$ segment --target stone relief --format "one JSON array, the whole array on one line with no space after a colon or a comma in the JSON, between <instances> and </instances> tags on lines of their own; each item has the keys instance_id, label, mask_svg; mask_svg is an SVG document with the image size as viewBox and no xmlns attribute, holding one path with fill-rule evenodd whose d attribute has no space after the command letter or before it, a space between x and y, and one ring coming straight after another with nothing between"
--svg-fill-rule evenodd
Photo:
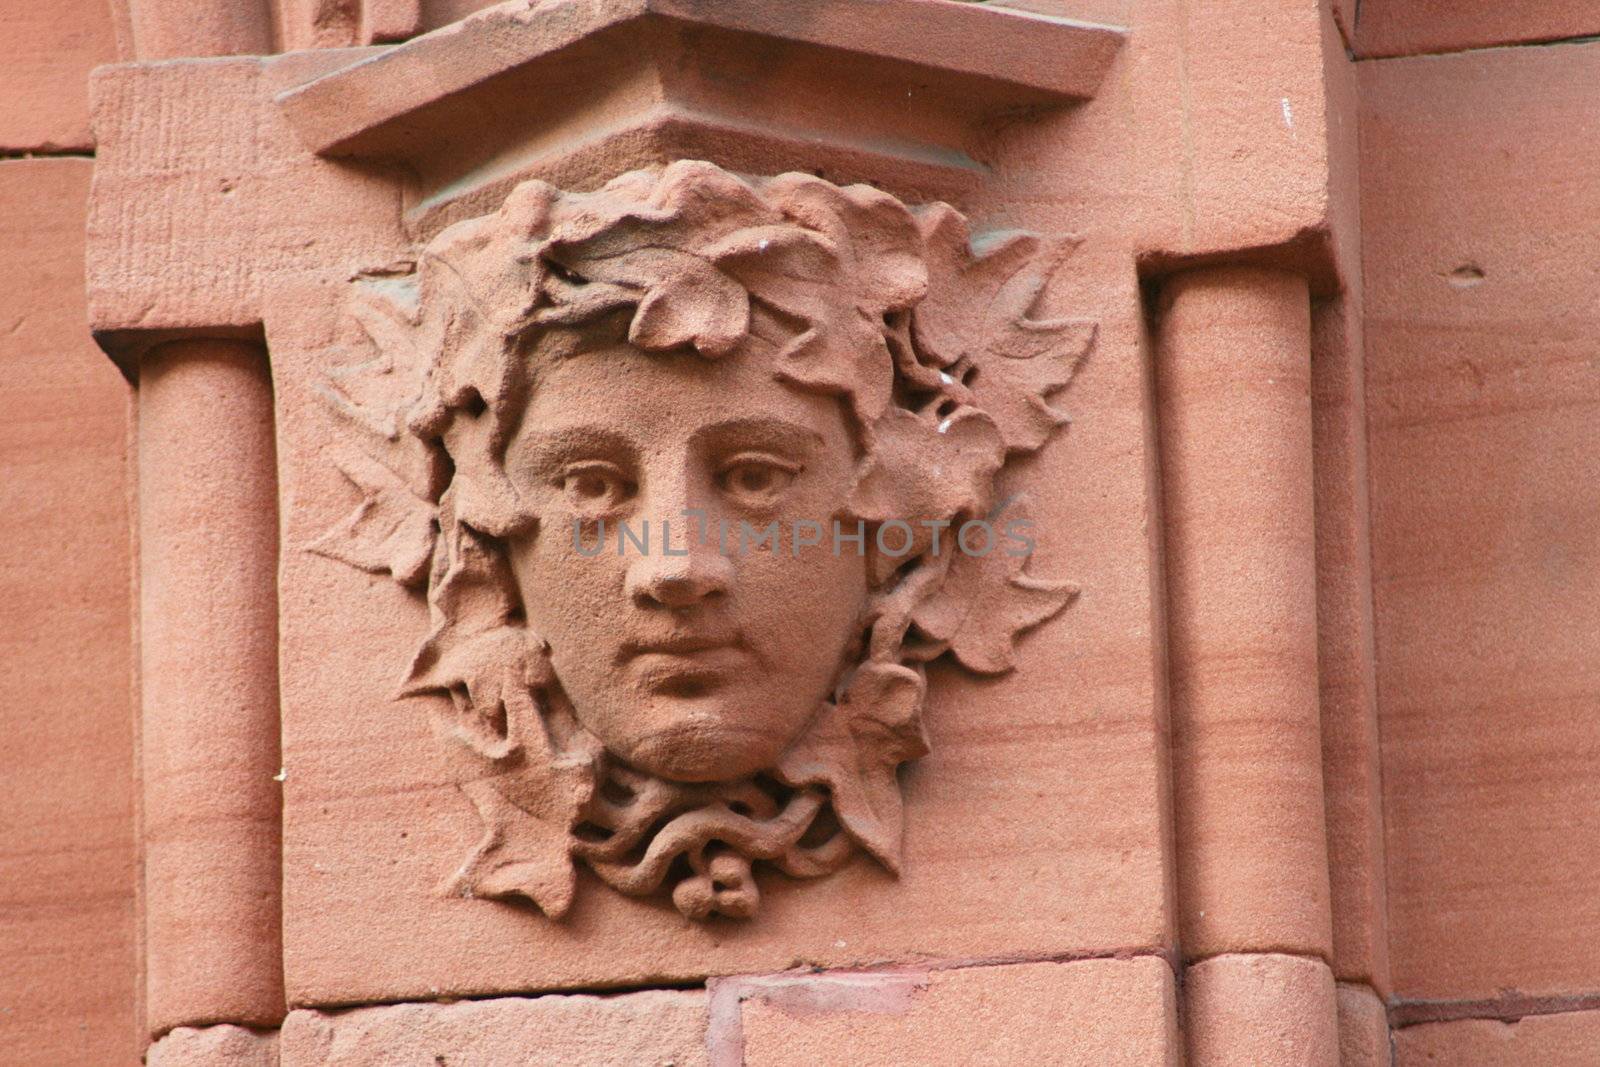
<instances>
[{"instance_id":1,"label":"stone relief","mask_svg":"<svg viewBox=\"0 0 1600 1067\"><path fill-rule=\"evenodd\" d=\"M1067 421L1048 399L1067 385L1095 338L1092 323L1032 318L1042 287L1072 245L1008 232L972 242L965 218L943 203L913 210L883 191L798 174L748 181L707 163L689 161L621 176L595 192L566 192L533 180L514 189L497 213L452 225L407 262L355 278L345 326L352 345L324 389L335 409L361 429L366 446L338 456L362 503L311 549L425 594L432 624L406 676L401 694L429 698L442 730L482 759L484 775L464 785L486 831L450 884L463 897L525 897L554 918L571 906L579 861L615 889L635 897L663 893L690 919L753 916L759 902L755 864L807 879L838 870L860 849L897 874L903 823L897 768L929 751L921 721L928 663L944 655L979 675L1009 671L1018 634L1062 610L1075 590L1026 572L1026 501L997 499L996 480L1008 461L1038 449Z\"/></svg>"}]
</instances>

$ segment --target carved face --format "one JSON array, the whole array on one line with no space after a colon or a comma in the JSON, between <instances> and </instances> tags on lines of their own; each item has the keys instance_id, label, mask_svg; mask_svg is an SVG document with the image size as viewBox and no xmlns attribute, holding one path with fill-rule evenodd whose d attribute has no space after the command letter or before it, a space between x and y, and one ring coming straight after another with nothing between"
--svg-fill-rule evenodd
<instances>
[{"instance_id":1,"label":"carved face","mask_svg":"<svg viewBox=\"0 0 1600 1067\"><path fill-rule=\"evenodd\" d=\"M639 897L667 889L682 915L751 917L760 899L753 864L809 879L839 869L859 848L896 873L902 856L899 766L929 750L920 719L928 662L945 656L982 675L1011 669L1017 635L1061 610L1074 590L1023 570L1025 552L962 549L961 531L1024 520L1022 500L996 501L997 479L1009 458L1037 451L1066 419L1047 399L1066 385L1094 337L1093 324L1030 314L1063 249L1017 233L973 246L964 218L944 204L914 211L885 192L798 173L751 181L705 162L623 174L596 192L564 192L533 180L516 187L496 213L454 224L421 248L417 260L358 280L347 326L365 356L336 367L325 395L365 440L338 460L364 497L345 522L309 548L425 592L433 625L410 665L404 693L427 699L444 731L487 762L462 788L484 819L485 835L451 883L464 897L526 897L557 918L573 903L579 861L618 891Z\"/></svg>"},{"instance_id":2,"label":"carved face","mask_svg":"<svg viewBox=\"0 0 1600 1067\"><path fill-rule=\"evenodd\" d=\"M864 559L849 542L834 552L830 523L852 487L857 454L839 401L778 382L771 345L752 337L739 354L714 361L694 354L652 354L621 346L560 359L542 372L506 463L514 487L540 514L538 531L511 540L512 568L533 628L549 643L552 668L578 720L618 755L642 770L680 781L729 780L770 767L809 723L839 675L859 635L867 588ZM794 549L792 531L809 520L830 528L822 543ZM781 533L771 547L752 543L775 521Z\"/></svg>"}]
</instances>

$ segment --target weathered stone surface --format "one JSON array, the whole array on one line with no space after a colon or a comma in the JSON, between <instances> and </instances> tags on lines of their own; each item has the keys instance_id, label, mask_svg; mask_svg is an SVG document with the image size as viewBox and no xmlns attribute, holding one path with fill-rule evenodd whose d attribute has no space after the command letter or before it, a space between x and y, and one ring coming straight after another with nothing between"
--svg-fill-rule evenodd
<instances>
[{"instance_id":1,"label":"weathered stone surface","mask_svg":"<svg viewBox=\"0 0 1600 1067\"><path fill-rule=\"evenodd\" d=\"M965 219L944 205L918 215L886 193L801 175L747 181L705 161L628 174L589 194L523 184L496 214L456 225L418 251L419 269L362 278L345 292L357 356L321 382L335 411L366 427L365 452L341 451L336 461L364 501L312 550L425 593L434 623L402 681L408 696L432 697L441 727L482 770L462 783L487 831L454 879L459 896L525 899L556 920L572 905L576 862L629 896L667 895L686 918L753 918L759 903L754 864L810 879L833 873L858 850L899 873L904 815L896 768L925 754L926 664L941 658L979 677L1010 674L1022 634L1058 615L1077 595L1071 584L1027 570L1032 528L996 492L1007 463L1038 451L1067 421L1057 404L1095 340L1092 321L1033 318L1027 307L1061 262L1057 246L1022 233L977 255ZM482 425L509 436L503 452L484 447ZM797 339L776 308L807 323Z\"/></svg>"},{"instance_id":2,"label":"weathered stone surface","mask_svg":"<svg viewBox=\"0 0 1600 1067\"><path fill-rule=\"evenodd\" d=\"M1577 38L1600 33L1600 12L1584 0L1549 0L1535 4L1511 4L1485 0L1361 0L1354 44L1360 57L1404 56Z\"/></svg>"},{"instance_id":3,"label":"weathered stone surface","mask_svg":"<svg viewBox=\"0 0 1600 1067\"><path fill-rule=\"evenodd\" d=\"M1403 999L1485 999L1508 987L1532 995L1592 990L1600 973L1600 941L1574 933L1600 927L1594 872L1600 868L1600 491L1600 452L1593 437L1600 406L1595 337L1600 334L1600 237L1591 222L1600 184L1600 139L1573 134L1595 123L1588 86L1600 79L1600 46L1591 44L1364 64L1362 68L1367 361L1373 556L1394 992Z\"/></svg>"},{"instance_id":4,"label":"weathered stone surface","mask_svg":"<svg viewBox=\"0 0 1600 1067\"><path fill-rule=\"evenodd\" d=\"M114 356L130 366L139 349L172 333L216 337L225 329L259 335L264 292L279 275L293 275L315 263L342 262L348 274L367 257L385 258L398 228L398 190L375 174L328 165L303 154L268 104L278 90L351 58L333 49L264 60L247 58L104 67L92 79L98 139L94 195L88 222L91 247L87 278L91 323Z\"/></svg>"},{"instance_id":5,"label":"weathered stone surface","mask_svg":"<svg viewBox=\"0 0 1600 1067\"><path fill-rule=\"evenodd\" d=\"M281 1032L281 1067L495 1067L508 1063L570 1067L707 1067L707 1000L705 992L651 991L608 997L582 995L507 998L449 1004L426 1003L364 1008L340 1012L292 1011Z\"/></svg>"},{"instance_id":6,"label":"weathered stone surface","mask_svg":"<svg viewBox=\"0 0 1600 1067\"><path fill-rule=\"evenodd\" d=\"M720 1031L713 1042L711 1067L795 1067L824 1063L847 1063L861 1067L886 1067L910 1063L935 1067L975 1064L1047 1063L1064 1067L1175 1067L1181 1060L1172 971L1164 960L1148 957L1128 961L1098 960L977 967L916 973L826 975L726 981L714 987L715 1019L722 1021L721 1004L739 997L740 1046Z\"/></svg>"},{"instance_id":7,"label":"weathered stone surface","mask_svg":"<svg viewBox=\"0 0 1600 1067\"><path fill-rule=\"evenodd\" d=\"M1234 260L1253 259L1310 273L1319 290L1328 290L1353 263L1354 246L1344 248L1333 238L1340 209L1330 161L1343 134L1327 88L1330 64L1344 61L1332 15L1320 4L1257 3L1252 0L1205 0L1201 3L1151 0L1135 5L1129 48L1141 174L1133 179L1158 197L1145 208L1139 239L1146 262L1158 270L1214 259L1231 250Z\"/></svg>"},{"instance_id":8,"label":"weathered stone surface","mask_svg":"<svg viewBox=\"0 0 1600 1067\"><path fill-rule=\"evenodd\" d=\"M9 685L0 716L4 768L0 778L0 1057L13 1064L130 1063L137 1059L132 685L127 388L87 336L82 295L83 215L92 163L75 160L0 160L0 333L0 508L6 551L0 559L0 664Z\"/></svg>"},{"instance_id":9,"label":"weathered stone surface","mask_svg":"<svg viewBox=\"0 0 1600 1067\"><path fill-rule=\"evenodd\" d=\"M1085 240L1044 296L1040 314L1095 320L1100 336L1064 407L1076 418L1073 433L1043 450L1007 492L1049 485L1034 505L1041 538L1035 571L1097 591L1023 641L1017 674L999 682L972 683L936 667L926 716L933 754L904 775L909 818L899 882L865 862L811 887L763 882L759 925L695 928L656 905L622 901L579 880L571 913L558 924L520 905L442 897L438 889L460 865L462 843L479 839L478 815L454 787L461 769L441 760L423 708L394 703L394 688L427 628L420 600L311 549L357 505L356 493L328 458L333 440L320 387L339 354L338 300L353 267L349 245L332 241L304 251L274 237L263 271L243 276L240 308L261 302L276 372L287 524L283 573L286 802L286 954L292 1001L310 1003L660 980L781 968L797 960L834 965L939 955L978 956L1033 952L1089 953L1163 947L1172 932L1163 841L1165 756L1157 693L1144 395L1138 353L1140 315L1127 238L1113 223L1126 208L1113 181L1095 192L1092 227L1087 215L1001 187L979 216L1057 236L1082 231ZM321 219L357 187L283 179L274 188L295 191ZM375 241L370 267L402 272L406 248ZM182 317L180 288L160 281L158 297ZM152 258L167 255L153 240L141 245ZM1078 158L1058 147L1056 169ZM141 283L138 272L107 281Z\"/></svg>"},{"instance_id":10,"label":"weathered stone surface","mask_svg":"<svg viewBox=\"0 0 1600 1067\"><path fill-rule=\"evenodd\" d=\"M1367 986L1346 984L1341 982L1337 990L1337 1012L1340 1067L1391 1067L1391 1042L1386 1009L1382 1000Z\"/></svg>"},{"instance_id":11,"label":"weathered stone surface","mask_svg":"<svg viewBox=\"0 0 1600 1067\"><path fill-rule=\"evenodd\" d=\"M151 1044L146 1052L145 1067L279 1067L279 1040L277 1031L255 1031L232 1025L224 1024L199 1028L181 1027L174 1029Z\"/></svg>"},{"instance_id":12,"label":"weathered stone surface","mask_svg":"<svg viewBox=\"0 0 1600 1067\"><path fill-rule=\"evenodd\" d=\"M327 294L348 275L277 289L266 319L277 379L288 504L283 589L286 803L286 949L292 1001L310 1003L698 977L781 968L797 960L832 965L944 955L971 957L1042 951L1081 953L1164 946L1170 933L1161 825L1164 766L1154 693L1144 452L1128 444L1142 435L1141 381L1130 348L1138 336L1126 277L1079 266L1088 244L1061 269L1076 295L1051 297L1053 314L1101 319L1102 337L1063 405L1075 415L1074 448L1049 446L1007 492L1053 485L1034 505L1040 537L1034 572L1098 589L1093 608L1075 606L1021 641L1017 672L996 684L967 682L955 671L935 667L926 717L932 753L905 773L906 832L898 882L874 863L856 863L812 886L760 876L761 914L754 924L689 925L670 910L601 892L581 873L570 912L558 923L524 906L443 896L439 888L460 865L463 845L479 839L478 816L453 787L462 770L430 736L427 708L394 703L395 685L427 629L420 598L311 549L356 506L356 493L327 457L333 434L320 386L338 356L338 305ZM1115 256L1109 234L1092 256Z\"/></svg>"},{"instance_id":13,"label":"weathered stone surface","mask_svg":"<svg viewBox=\"0 0 1600 1067\"><path fill-rule=\"evenodd\" d=\"M1543 1015L1531 1015L1507 1022L1496 1019L1473 1019L1406 1027L1396 1031L1394 1067L1589 1067L1595 1062L1596 1050L1600 1048L1600 1011L1589 1010Z\"/></svg>"},{"instance_id":14,"label":"weathered stone surface","mask_svg":"<svg viewBox=\"0 0 1600 1067\"><path fill-rule=\"evenodd\" d=\"M109 0L70 0L52 4L9 3L0 14L0 153L86 151L94 147L89 125L87 78L91 67L114 60L116 55Z\"/></svg>"},{"instance_id":15,"label":"weathered stone surface","mask_svg":"<svg viewBox=\"0 0 1600 1067\"><path fill-rule=\"evenodd\" d=\"M1341 1067L1341 1052L1334 979L1327 965L1319 960L1275 954L1221 955L1187 967L1184 974L1186 1067L1237 1067L1241 1065L1293 1064L1305 1067Z\"/></svg>"},{"instance_id":16,"label":"weathered stone surface","mask_svg":"<svg viewBox=\"0 0 1600 1067\"><path fill-rule=\"evenodd\" d=\"M161 60L240 55L261 55L274 51L272 20L268 0L123 0L127 8L134 58L141 60Z\"/></svg>"},{"instance_id":17,"label":"weathered stone surface","mask_svg":"<svg viewBox=\"0 0 1600 1067\"><path fill-rule=\"evenodd\" d=\"M977 147L998 118L1021 109L1056 110L1094 93L1123 43L1121 30L998 7L917 0L810 0L802 10L775 8L758 0L549 0L500 4L439 32L362 60L281 94L277 104L304 144L322 156L403 167L415 178L407 187L407 226L427 237L454 221L493 211L514 185L533 176L567 188L591 189L633 165L707 158L740 173L773 174L794 169L919 193L918 199L954 199L981 182L986 169ZM830 87L824 107L812 87L825 82Z\"/></svg>"}]
</instances>

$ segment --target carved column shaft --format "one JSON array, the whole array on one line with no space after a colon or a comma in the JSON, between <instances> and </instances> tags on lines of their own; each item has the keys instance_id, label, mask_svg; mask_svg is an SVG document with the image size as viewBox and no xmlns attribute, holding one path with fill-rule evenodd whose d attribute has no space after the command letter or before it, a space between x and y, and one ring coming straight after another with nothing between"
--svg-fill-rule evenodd
<instances>
[{"instance_id":1,"label":"carved column shaft","mask_svg":"<svg viewBox=\"0 0 1600 1067\"><path fill-rule=\"evenodd\" d=\"M141 60L153 60L232 55L266 54L272 51L273 37L271 16L266 0L197 0L175 3L170 0L128 0L128 13L135 53Z\"/></svg>"},{"instance_id":2,"label":"carved column shaft","mask_svg":"<svg viewBox=\"0 0 1600 1067\"><path fill-rule=\"evenodd\" d=\"M1308 289L1302 276L1279 271L1223 266L1182 274L1170 280L1162 296L1157 391L1165 518L1177 864L1181 948L1187 963L1235 953L1278 953L1304 957L1324 972L1331 945L1319 716ZM1305 1032L1332 1032L1333 982L1329 974L1313 996L1270 1007L1275 1016L1304 1016Z\"/></svg>"},{"instance_id":3,"label":"carved column shaft","mask_svg":"<svg viewBox=\"0 0 1600 1067\"><path fill-rule=\"evenodd\" d=\"M221 1021L276 1025L284 1013L280 939L280 815L276 584L277 522L272 389L260 345L229 341L176 341L154 350L140 363L138 412L143 806L147 1023L156 1034L181 1024Z\"/></svg>"}]
</instances>

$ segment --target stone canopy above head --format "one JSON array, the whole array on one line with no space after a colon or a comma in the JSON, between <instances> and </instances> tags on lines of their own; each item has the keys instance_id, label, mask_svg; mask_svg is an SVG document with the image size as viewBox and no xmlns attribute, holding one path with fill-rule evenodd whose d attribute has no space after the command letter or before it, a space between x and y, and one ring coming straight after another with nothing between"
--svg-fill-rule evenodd
<instances>
[{"instance_id":1,"label":"stone canopy above head","mask_svg":"<svg viewBox=\"0 0 1600 1067\"><path fill-rule=\"evenodd\" d=\"M1010 459L1036 451L1065 421L1049 399L1066 386L1095 337L1090 322L1032 317L1039 292L1073 243L1009 234L974 252L965 218L942 203L914 210L885 192L795 173L753 182L702 160L621 175L595 192L564 192L537 180L517 186L496 213L456 224L420 248L416 263L354 280L346 340L325 392L337 416L369 432L339 463L364 501L311 549L424 593L434 621L406 678L405 694L428 700L446 733L483 761L483 773L463 786L483 817L487 835L452 883L463 896L526 897L557 918L571 906L576 860L630 896L667 888L684 915L750 917L759 900L751 864L768 863L797 878L830 873L862 849L893 871L900 859L899 765L928 751L920 720L928 663L945 656L978 674L1008 671L1017 635L1065 607L1073 588L1027 573L1026 504L997 498L996 479Z\"/></svg>"},{"instance_id":2,"label":"stone canopy above head","mask_svg":"<svg viewBox=\"0 0 1600 1067\"><path fill-rule=\"evenodd\" d=\"M1064 108L1092 97L1124 41L1125 30L995 4L945 0L809 0L779 4L753 0L512 0L279 93L278 107L307 148L324 158L402 166L410 173L406 221L416 237L431 237L450 223L489 211L519 182L535 176L568 188L595 188L620 171L687 158L708 160L744 174L772 174L793 168L848 182L865 180L917 200L952 199L976 186L987 172L978 147L997 117Z\"/></svg>"}]
</instances>

